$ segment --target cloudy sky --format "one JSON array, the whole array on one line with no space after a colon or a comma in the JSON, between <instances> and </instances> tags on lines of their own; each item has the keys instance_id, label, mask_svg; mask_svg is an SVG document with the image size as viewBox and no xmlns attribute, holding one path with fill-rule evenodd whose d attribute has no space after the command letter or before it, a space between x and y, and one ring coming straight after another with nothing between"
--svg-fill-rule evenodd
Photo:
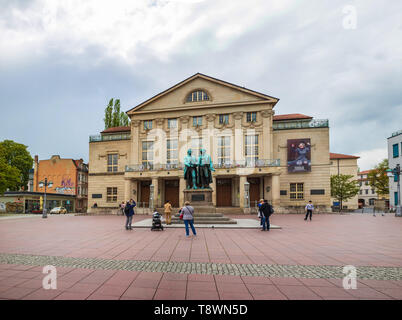
<instances>
[{"instance_id":1,"label":"cloudy sky","mask_svg":"<svg viewBox=\"0 0 402 320\"><path fill-rule=\"evenodd\" d=\"M330 121L330 144L332 152L360 155L359 165L362 170L368 169L387 156L386 138L402 127L402 1L355 1L311 0L305 1L227 0L135 0L59 0L0 0L0 103L1 113L0 140L11 139L27 145L32 155L37 154L41 160L57 154L63 157L88 159L88 136L99 133L103 128L104 109L110 98L120 98L124 111L195 73L199 72L280 98L275 114L302 113Z\"/></svg>"}]
</instances>

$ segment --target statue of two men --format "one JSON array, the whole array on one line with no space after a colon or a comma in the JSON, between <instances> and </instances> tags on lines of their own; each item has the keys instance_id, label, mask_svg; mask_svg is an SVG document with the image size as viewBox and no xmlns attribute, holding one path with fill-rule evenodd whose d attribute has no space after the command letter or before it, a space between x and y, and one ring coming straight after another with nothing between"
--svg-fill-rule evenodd
<instances>
[{"instance_id":1,"label":"statue of two men","mask_svg":"<svg viewBox=\"0 0 402 320\"><path fill-rule=\"evenodd\" d=\"M184 178L186 181L186 188L188 189L192 188L193 189L203 188L201 189L209 188L209 184L212 183L212 171L216 171L214 170L212 161L211 157L207 154L205 149L200 149L200 154L197 160L192 154L191 148L187 150L187 155L184 159Z\"/></svg>"}]
</instances>

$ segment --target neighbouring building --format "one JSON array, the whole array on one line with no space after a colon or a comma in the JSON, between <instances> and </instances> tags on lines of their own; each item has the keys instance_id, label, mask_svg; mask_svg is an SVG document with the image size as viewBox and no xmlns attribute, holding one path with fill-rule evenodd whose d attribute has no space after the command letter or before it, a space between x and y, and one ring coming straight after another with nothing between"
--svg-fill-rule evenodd
<instances>
[{"instance_id":1,"label":"neighbouring building","mask_svg":"<svg viewBox=\"0 0 402 320\"><path fill-rule=\"evenodd\" d=\"M48 198L46 206L49 209L59 206L63 206L70 212L86 212L88 205L88 201L87 197L88 193L88 165L84 163L82 159L77 160L71 159L66 159L62 158L58 155L54 155L49 159L39 161L38 156L35 156L34 164L33 185L33 192L39 192L44 193L45 187L40 185L40 182L44 182L46 177L48 182L53 184L46 188L46 193L49 194L65 195L72 196L68 199L56 199Z\"/></svg>"},{"instance_id":2,"label":"neighbouring building","mask_svg":"<svg viewBox=\"0 0 402 320\"><path fill-rule=\"evenodd\" d=\"M347 175L352 175L354 180L358 180L358 166L357 162L358 156L348 155L336 153L330 153L330 157L331 165L330 172L331 176L340 174ZM344 202L343 200L342 209L354 210L358 208L358 194L356 196ZM339 208L340 204L338 200L331 198L331 203L334 208Z\"/></svg>"},{"instance_id":3,"label":"neighbouring building","mask_svg":"<svg viewBox=\"0 0 402 320\"><path fill-rule=\"evenodd\" d=\"M123 201L133 198L140 208L149 206L150 192L158 208L169 198L175 208L183 204L185 184L183 172L183 160L190 147L196 157L201 147L211 155L215 169L211 186L213 205L223 213L237 213L244 212L248 187L251 206L255 206L257 199L264 198L270 200L278 213L303 208L310 199L320 211L331 211L330 176L333 164L330 159L328 119L318 120L303 114L274 115L274 108L280 99L202 74L197 73L138 105L127 112L131 120L131 126L107 129L89 139L89 207L96 203L99 208L114 209Z\"/></svg>"},{"instance_id":4,"label":"neighbouring building","mask_svg":"<svg viewBox=\"0 0 402 320\"><path fill-rule=\"evenodd\" d=\"M374 207L375 203L376 200L379 199L378 194L377 194L375 189L370 186L368 178L368 174L369 174L371 170L366 170L364 171L358 172L358 179L360 187L359 193L358 197L359 207Z\"/></svg>"},{"instance_id":5,"label":"neighbouring building","mask_svg":"<svg viewBox=\"0 0 402 320\"><path fill-rule=\"evenodd\" d=\"M391 137L388 138L388 160L390 169L394 169L398 164L402 167L402 130L392 133ZM400 197L400 193L398 196L398 192L397 185L398 181L396 176L389 178L389 200L390 208L395 209L398 203L398 197Z\"/></svg>"}]
</instances>

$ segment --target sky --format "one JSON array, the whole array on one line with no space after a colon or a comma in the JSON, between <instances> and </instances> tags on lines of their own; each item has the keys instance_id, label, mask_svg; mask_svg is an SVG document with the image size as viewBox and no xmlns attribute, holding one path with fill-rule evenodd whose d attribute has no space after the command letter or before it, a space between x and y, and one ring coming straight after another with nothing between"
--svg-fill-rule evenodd
<instances>
[{"instance_id":1,"label":"sky","mask_svg":"<svg viewBox=\"0 0 402 320\"><path fill-rule=\"evenodd\" d=\"M46 159L57 153L60 157L88 160L89 135L97 134L104 129L104 110L110 98L119 98L124 112L147 99L198 72L276 97L281 99L275 107L276 114L300 113L312 116L317 119L330 119L330 152L359 155L358 164L361 170L370 169L387 156L387 137L402 128L402 1L361 1L307 0L303 1L269 0L151 0L85 0L0 0L0 107L1 113L0 140L9 139L27 145L32 156L39 155L39 159Z\"/></svg>"}]
</instances>

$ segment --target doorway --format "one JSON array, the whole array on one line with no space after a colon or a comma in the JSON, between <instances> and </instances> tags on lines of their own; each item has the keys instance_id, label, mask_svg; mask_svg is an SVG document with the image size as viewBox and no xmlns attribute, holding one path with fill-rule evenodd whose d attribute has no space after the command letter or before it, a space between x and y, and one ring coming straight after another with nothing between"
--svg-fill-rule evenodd
<instances>
[{"instance_id":1,"label":"doorway","mask_svg":"<svg viewBox=\"0 0 402 320\"><path fill-rule=\"evenodd\" d=\"M165 180L165 203L168 199L173 207L178 208L179 206L179 180Z\"/></svg>"},{"instance_id":2,"label":"doorway","mask_svg":"<svg viewBox=\"0 0 402 320\"><path fill-rule=\"evenodd\" d=\"M232 179L216 179L216 183L217 201L216 205L222 207L227 207L232 206Z\"/></svg>"}]
</instances>

